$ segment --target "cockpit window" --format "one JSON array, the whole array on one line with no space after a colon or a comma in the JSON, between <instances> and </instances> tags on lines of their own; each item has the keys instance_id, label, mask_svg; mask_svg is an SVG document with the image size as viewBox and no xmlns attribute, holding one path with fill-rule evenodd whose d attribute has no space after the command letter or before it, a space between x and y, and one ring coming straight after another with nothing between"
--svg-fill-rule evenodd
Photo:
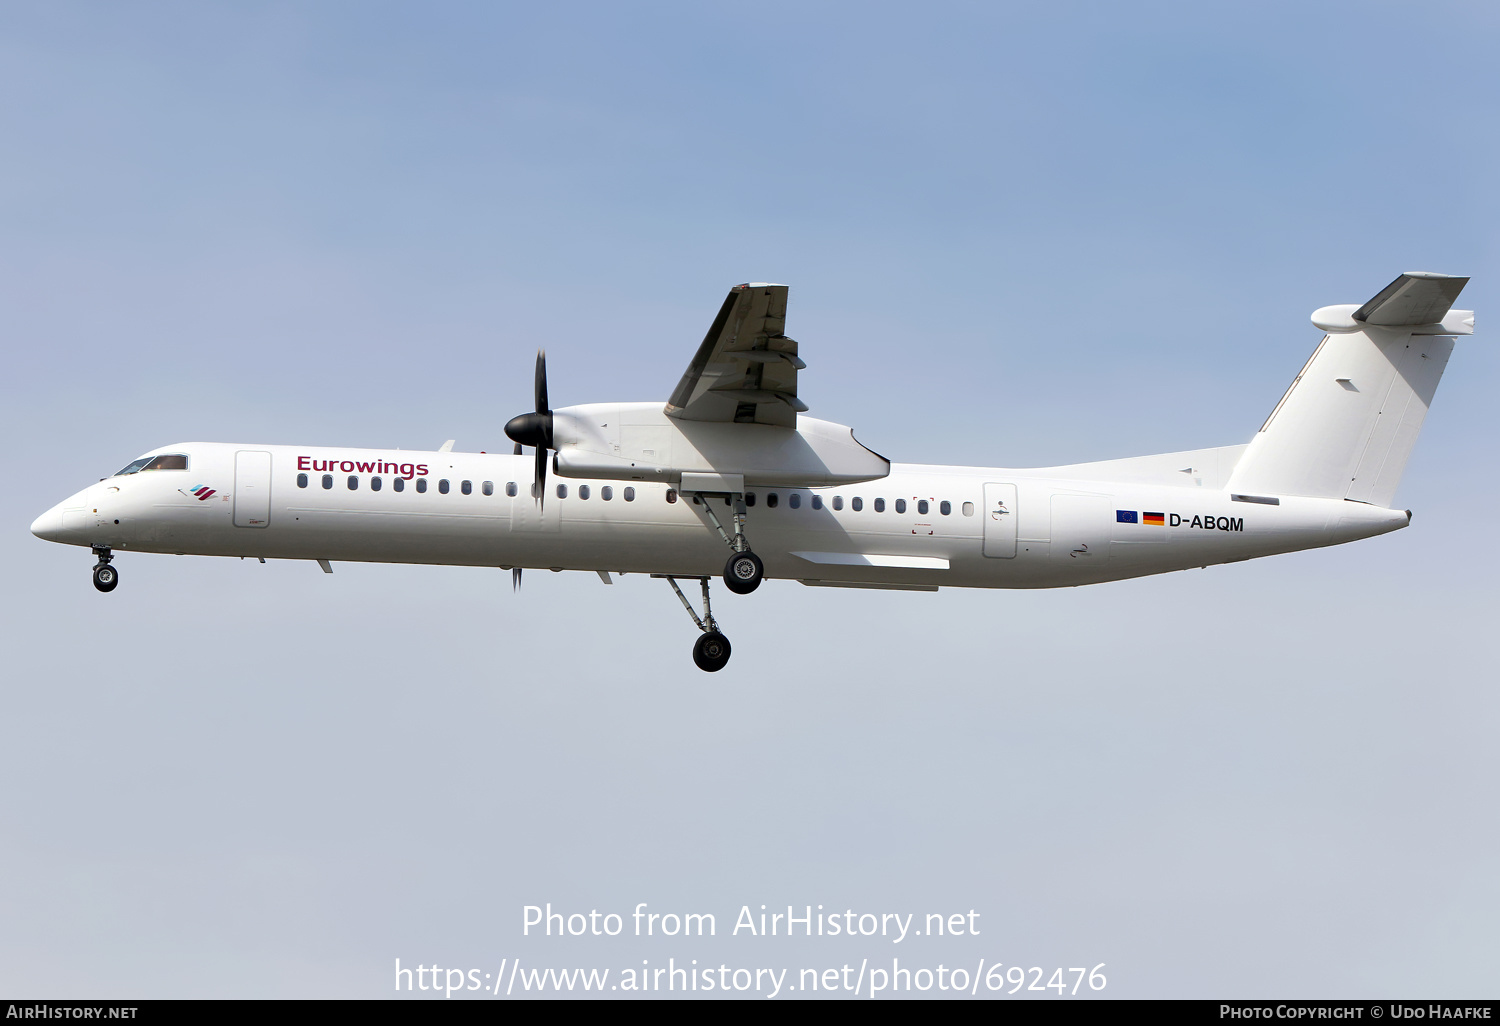
<instances>
[{"instance_id":1,"label":"cockpit window","mask_svg":"<svg viewBox=\"0 0 1500 1026\"><path fill-rule=\"evenodd\" d=\"M123 476L144 471L161 470L187 470L188 457L183 454L166 454L153 457L144 457L133 462L113 476Z\"/></svg>"}]
</instances>

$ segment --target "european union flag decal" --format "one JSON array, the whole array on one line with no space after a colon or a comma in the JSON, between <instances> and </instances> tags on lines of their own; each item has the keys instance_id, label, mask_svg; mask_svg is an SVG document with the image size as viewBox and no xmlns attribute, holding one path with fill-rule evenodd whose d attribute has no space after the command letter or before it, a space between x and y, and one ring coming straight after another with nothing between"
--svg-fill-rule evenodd
<instances>
[{"instance_id":1,"label":"european union flag decal","mask_svg":"<svg viewBox=\"0 0 1500 1026\"><path fill-rule=\"evenodd\" d=\"M1134 524L1138 523L1138 516L1137 511L1129 510L1117 510L1117 523L1123 523Z\"/></svg>"}]
</instances>

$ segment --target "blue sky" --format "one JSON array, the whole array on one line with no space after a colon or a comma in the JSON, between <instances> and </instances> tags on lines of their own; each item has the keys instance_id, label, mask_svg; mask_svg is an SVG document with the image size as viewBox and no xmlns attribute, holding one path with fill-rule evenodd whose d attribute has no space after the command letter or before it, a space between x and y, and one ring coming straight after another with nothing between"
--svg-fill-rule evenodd
<instances>
[{"instance_id":1,"label":"blue sky","mask_svg":"<svg viewBox=\"0 0 1500 1026\"><path fill-rule=\"evenodd\" d=\"M5 360L0 415L18 469L3 497L8 673L0 700L13 739L0 756L0 992L379 997L394 957L469 965L553 955L517 936L522 904L852 904L873 908L982 907L997 925L994 948L957 944L952 957L1113 965L1117 996L1476 994L1495 952L1493 602L1493 345L1484 334L1496 273L1495 9L1480 4L756 4L195 4L9 4L0 15L0 289ZM497 449L505 420L529 407L533 351L547 346L554 404L664 398L732 283L786 281L810 409L898 461L1042 466L1247 441L1316 342L1314 307L1365 300L1404 269L1466 274L1481 334L1460 342L1396 501L1416 511L1413 529L1353 546L1074 592L831 595L779 581L725 608L736 662L708 681L685 658L692 629L660 582L535 575L518 599L498 571L348 566L326 580L309 567L143 556L121 561L123 588L104 598L86 585L87 556L29 536L36 513L147 449L183 439ZM611 965L627 950L565 944L558 953ZM766 960L719 945L703 957Z\"/></svg>"}]
</instances>

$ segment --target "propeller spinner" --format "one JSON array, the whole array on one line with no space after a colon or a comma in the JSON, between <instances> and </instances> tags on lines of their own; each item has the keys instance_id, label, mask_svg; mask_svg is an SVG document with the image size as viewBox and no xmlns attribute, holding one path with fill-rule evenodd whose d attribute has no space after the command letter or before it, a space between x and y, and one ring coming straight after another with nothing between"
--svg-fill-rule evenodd
<instances>
[{"instance_id":1,"label":"propeller spinner","mask_svg":"<svg viewBox=\"0 0 1500 1026\"><path fill-rule=\"evenodd\" d=\"M548 457L548 450L553 447L553 416L548 405L545 350L539 350L537 355L534 389L536 412L519 415L511 419L505 426L505 434L519 445L532 445L535 449L535 463L533 493L540 503L544 504Z\"/></svg>"}]
</instances>

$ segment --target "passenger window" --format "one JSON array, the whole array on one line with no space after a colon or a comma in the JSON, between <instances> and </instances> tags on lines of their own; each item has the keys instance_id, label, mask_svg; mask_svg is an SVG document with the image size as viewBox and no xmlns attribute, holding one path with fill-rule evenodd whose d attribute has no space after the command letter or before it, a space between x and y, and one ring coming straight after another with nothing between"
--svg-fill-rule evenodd
<instances>
[{"instance_id":1,"label":"passenger window","mask_svg":"<svg viewBox=\"0 0 1500 1026\"><path fill-rule=\"evenodd\" d=\"M631 486L626 486L623 491L623 497L626 502L634 501L635 495L635 489Z\"/></svg>"},{"instance_id":2,"label":"passenger window","mask_svg":"<svg viewBox=\"0 0 1500 1026\"><path fill-rule=\"evenodd\" d=\"M359 477L352 475L347 478L347 486L350 491L357 490L359 485Z\"/></svg>"},{"instance_id":3,"label":"passenger window","mask_svg":"<svg viewBox=\"0 0 1500 1026\"><path fill-rule=\"evenodd\" d=\"M404 491L406 482L404 478L400 477L395 477L393 480L393 491L400 492Z\"/></svg>"},{"instance_id":4,"label":"passenger window","mask_svg":"<svg viewBox=\"0 0 1500 1026\"><path fill-rule=\"evenodd\" d=\"M297 486L300 488L306 488L308 485L308 475L304 473L299 473L297 477Z\"/></svg>"},{"instance_id":5,"label":"passenger window","mask_svg":"<svg viewBox=\"0 0 1500 1026\"><path fill-rule=\"evenodd\" d=\"M579 498L582 500L586 500L590 498L591 490L589 485L581 485L579 489Z\"/></svg>"},{"instance_id":6,"label":"passenger window","mask_svg":"<svg viewBox=\"0 0 1500 1026\"><path fill-rule=\"evenodd\" d=\"M486 496L492 496L494 492L494 486L492 481L485 481L482 485L482 494Z\"/></svg>"},{"instance_id":7,"label":"passenger window","mask_svg":"<svg viewBox=\"0 0 1500 1026\"><path fill-rule=\"evenodd\" d=\"M919 500L917 504L917 510L920 515L928 515L930 507L928 500Z\"/></svg>"},{"instance_id":8,"label":"passenger window","mask_svg":"<svg viewBox=\"0 0 1500 1026\"><path fill-rule=\"evenodd\" d=\"M790 508L795 509L800 508L801 504L800 494L794 492L789 495L788 502Z\"/></svg>"},{"instance_id":9,"label":"passenger window","mask_svg":"<svg viewBox=\"0 0 1500 1026\"><path fill-rule=\"evenodd\" d=\"M836 495L833 499L833 509L836 511L842 511L844 504L843 497Z\"/></svg>"},{"instance_id":10,"label":"passenger window","mask_svg":"<svg viewBox=\"0 0 1500 1026\"><path fill-rule=\"evenodd\" d=\"M601 486L601 499L604 501L610 501L613 497L613 493L612 486Z\"/></svg>"},{"instance_id":11,"label":"passenger window","mask_svg":"<svg viewBox=\"0 0 1500 1026\"><path fill-rule=\"evenodd\" d=\"M677 492L673 489L668 489L666 493L666 501L670 504L675 504L678 500Z\"/></svg>"},{"instance_id":12,"label":"passenger window","mask_svg":"<svg viewBox=\"0 0 1500 1026\"><path fill-rule=\"evenodd\" d=\"M965 501L962 505L962 512L964 516L974 516L974 504L970 501Z\"/></svg>"},{"instance_id":13,"label":"passenger window","mask_svg":"<svg viewBox=\"0 0 1500 1026\"><path fill-rule=\"evenodd\" d=\"M427 490L427 478L423 477L418 477L416 480L416 491L420 493L425 493Z\"/></svg>"},{"instance_id":14,"label":"passenger window","mask_svg":"<svg viewBox=\"0 0 1500 1026\"><path fill-rule=\"evenodd\" d=\"M332 475L324 474L321 480L322 487L326 490L332 489L333 485L333 479Z\"/></svg>"},{"instance_id":15,"label":"passenger window","mask_svg":"<svg viewBox=\"0 0 1500 1026\"><path fill-rule=\"evenodd\" d=\"M517 483L513 481L506 484L506 495L510 497L514 497L518 494Z\"/></svg>"},{"instance_id":16,"label":"passenger window","mask_svg":"<svg viewBox=\"0 0 1500 1026\"><path fill-rule=\"evenodd\" d=\"M556 487L556 494L558 499L565 499L568 494L568 488L566 484L558 484Z\"/></svg>"},{"instance_id":17,"label":"passenger window","mask_svg":"<svg viewBox=\"0 0 1500 1026\"><path fill-rule=\"evenodd\" d=\"M752 492L748 492L743 495L746 507L753 507L756 503L756 494Z\"/></svg>"},{"instance_id":18,"label":"passenger window","mask_svg":"<svg viewBox=\"0 0 1500 1026\"><path fill-rule=\"evenodd\" d=\"M904 499L896 499L894 505L896 513L906 513L907 504Z\"/></svg>"},{"instance_id":19,"label":"passenger window","mask_svg":"<svg viewBox=\"0 0 1500 1026\"><path fill-rule=\"evenodd\" d=\"M461 494L468 495L472 494L472 482L469 480L463 480L461 483Z\"/></svg>"},{"instance_id":20,"label":"passenger window","mask_svg":"<svg viewBox=\"0 0 1500 1026\"><path fill-rule=\"evenodd\" d=\"M873 507L875 512L884 512L885 508L885 500L882 498L876 498L873 502Z\"/></svg>"},{"instance_id":21,"label":"passenger window","mask_svg":"<svg viewBox=\"0 0 1500 1026\"><path fill-rule=\"evenodd\" d=\"M855 496L851 500L851 509L854 511L861 511L863 507L862 497Z\"/></svg>"},{"instance_id":22,"label":"passenger window","mask_svg":"<svg viewBox=\"0 0 1500 1026\"><path fill-rule=\"evenodd\" d=\"M438 489L440 494L448 494L450 490L450 485L448 479L440 479L438 483Z\"/></svg>"},{"instance_id":23,"label":"passenger window","mask_svg":"<svg viewBox=\"0 0 1500 1026\"><path fill-rule=\"evenodd\" d=\"M821 495L814 494L811 498L811 507L815 510L819 510L823 509L823 501Z\"/></svg>"},{"instance_id":24,"label":"passenger window","mask_svg":"<svg viewBox=\"0 0 1500 1026\"><path fill-rule=\"evenodd\" d=\"M163 470L187 470L187 456L181 454L159 455L151 460L140 469L144 471Z\"/></svg>"},{"instance_id":25,"label":"passenger window","mask_svg":"<svg viewBox=\"0 0 1500 1026\"><path fill-rule=\"evenodd\" d=\"M377 491L381 490L382 484L382 479L378 476L372 476L370 483L370 487L372 491Z\"/></svg>"},{"instance_id":26,"label":"passenger window","mask_svg":"<svg viewBox=\"0 0 1500 1026\"><path fill-rule=\"evenodd\" d=\"M952 510L951 503L944 499L940 504L939 509L941 514L945 516L950 515Z\"/></svg>"}]
</instances>

